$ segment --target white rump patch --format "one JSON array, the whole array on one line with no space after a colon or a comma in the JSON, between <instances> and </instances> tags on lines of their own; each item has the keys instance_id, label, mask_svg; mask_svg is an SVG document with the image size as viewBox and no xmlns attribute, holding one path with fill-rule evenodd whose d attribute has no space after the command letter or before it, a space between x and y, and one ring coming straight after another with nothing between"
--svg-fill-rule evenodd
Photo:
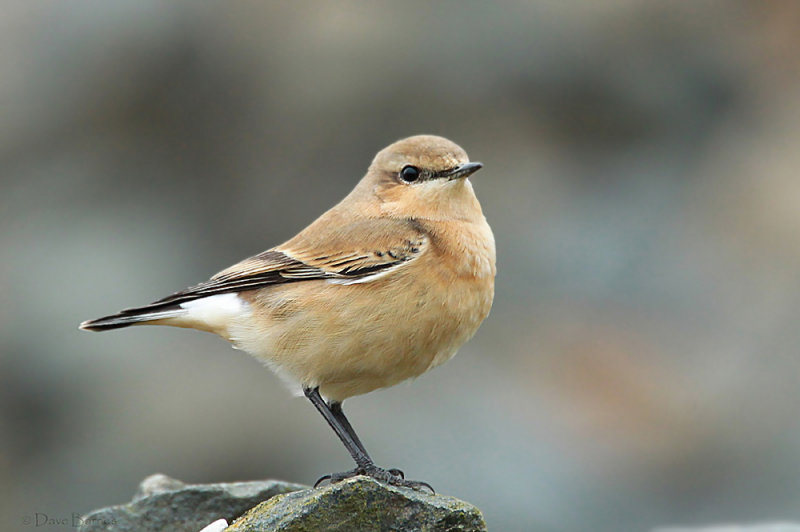
<instances>
[{"instance_id":1,"label":"white rump patch","mask_svg":"<svg viewBox=\"0 0 800 532\"><path fill-rule=\"evenodd\" d=\"M240 298L236 293L227 293L214 295L186 302L180 304L180 307L187 311L186 318L191 321L194 321L205 324L213 328L224 328L229 324L231 319L241 318L250 314L250 307L248 303Z\"/></svg>"}]
</instances>

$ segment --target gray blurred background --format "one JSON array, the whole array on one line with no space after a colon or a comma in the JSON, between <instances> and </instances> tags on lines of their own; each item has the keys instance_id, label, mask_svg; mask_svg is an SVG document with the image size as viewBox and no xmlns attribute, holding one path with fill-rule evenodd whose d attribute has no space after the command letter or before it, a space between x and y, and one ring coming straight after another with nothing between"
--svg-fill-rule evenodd
<instances>
[{"instance_id":1,"label":"gray blurred background","mask_svg":"<svg viewBox=\"0 0 800 532\"><path fill-rule=\"evenodd\" d=\"M352 465L344 449L307 400L293 398L266 368L213 336L170 328L139 328L98 335L77 331L78 322L150 301L204 279L233 262L284 241L345 195L361 176L375 152L398 138L423 132L448 136L486 166L472 181L497 238L499 272L494 310L474 339L449 363L414 382L348 401L350 416L376 460L481 507L493 531L647 530L663 525L800 519L800 175L800 2L786 1L433 2L205 2L20 0L1 2L0 17L0 530L26 530L21 519L38 511L58 519L129 499L142 478L157 471L193 483L276 478L306 483Z\"/></svg>"}]
</instances>

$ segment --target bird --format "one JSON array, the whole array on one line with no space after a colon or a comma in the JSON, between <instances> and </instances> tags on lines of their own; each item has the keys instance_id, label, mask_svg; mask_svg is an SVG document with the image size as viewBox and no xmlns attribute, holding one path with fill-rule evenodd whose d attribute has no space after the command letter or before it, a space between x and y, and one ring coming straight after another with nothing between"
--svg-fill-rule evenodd
<instances>
[{"instance_id":1,"label":"bird","mask_svg":"<svg viewBox=\"0 0 800 532\"><path fill-rule=\"evenodd\" d=\"M314 487L363 474L390 485L434 491L428 482L407 480L400 469L383 469L374 463L343 411L343 400L415 378L450 359L487 318L493 302L496 261L494 236L468 178L484 165L470 161L464 149L446 138L433 135L416 135L397 141L378 152L354 190L290 240L226 268L205 281L148 304L80 323L80 330L103 331L137 325L164 325L213 332L264 363L298 393L306 396L334 431L357 465L353 470L321 476Z\"/></svg>"}]
</instances>

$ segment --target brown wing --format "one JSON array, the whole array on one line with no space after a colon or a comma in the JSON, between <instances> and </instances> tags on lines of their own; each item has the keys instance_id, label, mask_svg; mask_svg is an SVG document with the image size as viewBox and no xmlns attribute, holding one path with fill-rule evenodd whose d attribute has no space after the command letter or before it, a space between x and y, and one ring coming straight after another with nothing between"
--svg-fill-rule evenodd
<instances>
[{"instance_id":1,"label":"brown wing","mask_svg":"<svg viewBox=\"0 0 800 532\"><path fill-rule=\"evenodd\" d=\"M429 239L413 221L393 220L364 220L341 227L332 227L323 231L314 231L314 237L310 238L302 233L287 243L244 260L220 272L207 281L191 287L154 302L152 306L179 303L216 294L254 289L275 284L317 279L325 279L344 284L368 281L380 274L385 273L409 263L423 253L428 247Z\"/></svg>"},{"instance_id":2,"label":"brown wing","mask_svg":"<svg viewBox=\"0 0 800 532\"><path fill-rule=\"evenodd\" d=\"M114 315L85 322L80 327L90 330L102 330L127 326L139 322L170 316L183 303L212 295L256 289L278 284L318 279L325 279L335 283L346 284L365 282L404 266L423 254L429 246L429 239L416 223L410 220L365 220L341 226L316 226L313 231L306 230L285 244L251 257L220 272L207 281L188 288L144 306L126 309Z\"/></svg>"}]
</instances>

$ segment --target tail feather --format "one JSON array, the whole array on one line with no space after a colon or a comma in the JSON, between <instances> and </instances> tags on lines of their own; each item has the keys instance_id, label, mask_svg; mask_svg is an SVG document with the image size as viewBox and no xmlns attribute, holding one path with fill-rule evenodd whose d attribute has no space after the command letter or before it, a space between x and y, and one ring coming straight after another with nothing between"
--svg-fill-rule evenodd
<instances>
[{"instance_id":1,"label":"tail feather","mask_svg":"<svg viewBox=\"0 0 800 532\"><path fill-rule=\"evenodd\" d=\"M187 314L186 310L178 306L171 305L167 308L155 309L150 306L123 310L119 313L95 319L82 322L78 328L89 331L102 331L122 328L138 324L143 324L154 321L181 316Z\"/></svg>"},{"instance_id":2,"label":"tail feather","mask_svg":"<svg viewBox=\"0 0 800 532\"><path fill-rule=\"evenodd\" d=\"M243 316L249 315L250 306L235 293L225 293L207 296L180 302L161 300L145 306L126 309L112 315L81 323L80 329L91 331L101 331L127 327L132 325L143 324L153 324L195 328L220 334L225 331L231 319L238 319Z\"/></svg>"}]
</instances>

